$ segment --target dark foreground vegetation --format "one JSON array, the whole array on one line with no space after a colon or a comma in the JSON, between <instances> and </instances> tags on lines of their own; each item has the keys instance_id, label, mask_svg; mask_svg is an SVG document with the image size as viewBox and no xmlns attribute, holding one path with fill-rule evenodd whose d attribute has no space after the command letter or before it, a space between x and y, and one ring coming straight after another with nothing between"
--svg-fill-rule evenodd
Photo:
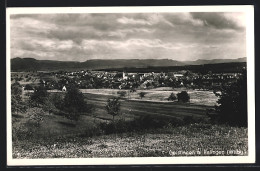
<instances>
[{"instance_id":1,"label":"dark foreground vegetation","mask_svg":"<svg viewBox=\"0 0 260 171\"><path fill-rule=\"evenodd\" d=\"M241 127L233 127L226 125L218 125L209 123L203 119L197 119L190 117L186 117L182 120L170 118L154 117L149 115L129 121L121 119L111 122L97 122L87 118L88 122L78 121L78 124L72 124L65 119L61 119L60 116L52 115L43 117L39 125L34 125L32 121L25 122L23 127L20 123L20 127L13 131L15 137L13 140L13 158L68 158L91 157L157 157L162 156L166 157L173 156L221 156L247 155L248 148L247 147L247 128ZM64 131L62 128L68 128Z\"/></svg>"}]
</instances>

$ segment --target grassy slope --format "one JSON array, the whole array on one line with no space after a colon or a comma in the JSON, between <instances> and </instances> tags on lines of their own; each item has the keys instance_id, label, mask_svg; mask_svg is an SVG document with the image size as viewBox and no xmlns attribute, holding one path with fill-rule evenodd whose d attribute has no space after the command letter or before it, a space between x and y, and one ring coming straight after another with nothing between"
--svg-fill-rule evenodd
<instances>
[{"instance_id":1,"label":"grassy slope","mask_svg":"<svg viewBox=\"0 0 260 171\"><path fill-rule=\"evenodd\" d=\"M232 150L241 153L236 155L247 155L247 128L239 128L224 126L220 126L204 124L192 124L192 125L173 128L168 128L152 131L154 132L145 131L139 134L135 133L130 134L107 135L89 138L80 137L76 137L68 139L60 139L56 140L52 139L37 142L27 141L14 142L13 149L13 158L76 158L107 157L141 157L164 156L203 156L218 155L212 151L223 151L223 154L219 153L219 155L234 155L226 153Z\"/></svg>"}]
</instances>

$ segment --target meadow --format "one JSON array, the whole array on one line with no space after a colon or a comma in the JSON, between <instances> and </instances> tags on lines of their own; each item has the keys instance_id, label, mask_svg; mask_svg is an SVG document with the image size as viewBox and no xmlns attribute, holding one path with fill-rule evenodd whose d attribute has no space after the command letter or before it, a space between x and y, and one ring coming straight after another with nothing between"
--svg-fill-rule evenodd
<instances>
[{"instance_id":1,"label":"meadow","mask_svg":"<svg viewBox=\"0 0 260 171\"><path fill-rule=\"evenodd\" d=\"M148 132L147 131L136 133L128 133L114 134L90 137L78 136L63 138L59 138L55 139L51 138L46 138L44 141L40 140L36 141L29 141L27 140L13 143L13 157L16 158L83 158L104 157L163 157L186 156L242 156L247 155L248 148L247 147L247 129L233 127L205 124L189 124L191 125L172 128L170 127Z\"/></svg>"},{"instance_id":2,"label":"meadow","mask_svg":"<svg viewBox=\"0 0 260 171\"><path fill-rule=\"evenodd\" d=\"M166 102L156 101L149 101L145 99L149 97L144 97L144 98L136 100L137 99L132 99L128 100L127 98L123 99L120 100L121 104L121 113L124 117L126 119L131 118L135 116L146 115L166 116L168 117L181 118L185 116L201 117L204 118L206 117L206 109L208 109L212 108L212 106L202 105L187 103L183 103L164 101ZM86 93L85 95L88 103L94 105L95 107L95 111L93 111L93 115L97 116L96 117L108 119L112 119L112 116L107 114L105 107L108 98L114 97L115 95L94 94Z\"/></svg>"},{"instance_id":3,"label":"meadow","mask_svg":"<svg viewBox=\"0 0 260 171\"><path fill-rule=\"evenodd\" d=\"M144 90L136 90L136 92L134 92L130 93L129 90L111 89L82 89L80 90L84 93L94 94L107 95L111 95L118 96L117 92L120 91L126 91L126 95L125 97L129 100L147 101L156 102L166 102L164 103L171 102L172 101L168 101L168 98L171 93L174 93L175 95L183 90L187 91L190 96L190 103L199 105L201 104L209 106L213 106L216 105L217 98L214 94L213 91L205 91L189 89L181 88L176 88L174 89L170 87L161 87L159 88L150 89ZM144 97L141 99L139 95L140 91L146 93Z\"/></svg>"}]
</instances>

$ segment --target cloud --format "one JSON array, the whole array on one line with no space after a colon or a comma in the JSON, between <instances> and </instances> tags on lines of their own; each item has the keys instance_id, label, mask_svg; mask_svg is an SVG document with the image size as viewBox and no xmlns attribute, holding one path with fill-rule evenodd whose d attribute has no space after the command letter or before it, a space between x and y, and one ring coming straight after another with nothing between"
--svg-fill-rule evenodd
<instances>
[{"instance_id":1,"label":"cloud","mask_svg":"<svg viewBox=\"0 0 260 171\"><path fill-rule=\"evenodd\" d=\"M136 34L141 33L141 34L148 33L152 33L156 30L155 29L139 28L135 28L131 29L121 29L114 31L108 32L107 36L108 35L110 37L118 37L123 38L127 36L128 35L132 34Z\"/></svg>"},{"instance_id":2,"label":"cloud","mask_svg":"<svg viewBox=\"0 0 260 171\"><path fill-rule=\"evenodd\" d=\"M151 25L153 24L148 21L140 19L136 19L123 17L122 18L118 18L117 21L118 22L122 24L136 24L147 25Z\"/></svg>"},{"instance_id":3,"label":"cloud","mask_svg":"<svg viewBox=\"0 0 260 171\"><path fill-rule=\"evenodd\" d=\"M244 29L235 21L231 19L233 18L229 17L227 17L228 14L222 13L209 12L207 13L193 12L195 13L191 13L191 14L194 19L198 19L198 20L202 21L205 26L213 27L217 29L227 29L240 30ZM228 15L232 15L232 14L230 14ZM233 13L234 16L235 14Z\"/></svg>"},{"instance_id":4,"label":"cloud","mask_svg":"<svg viewBox=\"0 0 260 171\"><path fill-rule=\"evenodd\" d=\"M175 13L131 13L127 14L123 13L95 14L41 14L11 15L11 57L33 57L39 59L71 60L80 61L99 58L109 59L116 58L137 58L141 59L158 58L166 58L178 60L188 60L218 58L236 58L245 56L246 49L245 44L246 41L244 13Z\"/></svg>"},{"instance_id":5,"label":"cloud","mask_svg":"<svg viewBox=\"0 0 260 171\"><path fill-rule=\"evenodd\" d=\"M179 26L183 25L191 27L196 26L202 26L203 24L204 23L200 20L196 19L192 17L191 13L167 13L169 14L164 14L164 16L165 20L166 20L173 25L177 25Z\"/></svg>"},{"instance_id":6,"label":"cloud","mask_svg":"<svg viewBox=\"0 0 260 171\"><path fill-rule=\"evenodd\" d=\"M128 40L119 47L124 47L135 46L140 47L155 48L172 49L178 49L178 47L173 45L172 43L162 42L162 40L158 39L151 39L153 40L147 39L130 39Z\"/></svg>"}]
</instances>

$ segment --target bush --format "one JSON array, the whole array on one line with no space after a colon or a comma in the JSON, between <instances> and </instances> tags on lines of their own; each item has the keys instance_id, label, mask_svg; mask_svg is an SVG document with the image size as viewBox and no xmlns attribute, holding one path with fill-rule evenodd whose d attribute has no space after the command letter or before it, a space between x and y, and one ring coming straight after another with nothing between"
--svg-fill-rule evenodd
<instances>
[{"instance_id":1,"label":"bush","mask_svg":"<svg viewBox=\"0 0 260 171\"><path fill-rule=\"evenodd\" d=\"M168 96L168 101L173 101L177 99L177 98L174 93L171 93L169 97Z\"/></svg>"},{"instance_id":2,"label":"bush","mask_svg":"<svg viewBox=\"0 0 260 171\"><path fill-rule=\"evenodd\" d=\"M186 125L193 123L196 123L201 121L193 116L185 116L183 119L183 124Z\"/></svg>"},{"instance_id":3,"label":"bush","mask_svg":"<svg viewBox=\"0 0 260 171\"><path fill-rule=\"evenodd\" d=\"M124 119L120 119L113 122L107 123L100 123L100 125L99 126L103 133L106 134L120 133L129 132L131 129L129 122L130 124L129 120L128 122L123 120Z\"/></svg>"},{"instance_id":4,"label":"bush","mask_svg":"<svg viewBox=\"0 0 260 171\"><path fill-rule=\"evenodd\" d=\"M135 88L131 88L130 91L130 93L132 93L136 92L136 89Z\"/></svg>"},{"instance_id":5,"label":"bush","mask_svg":"<svg viewBox=\"0 0 260 171\"><path fill-rule=\"evenodd\" d=\"M147 94L144 92L140 92L139 95L141 99Z\"/></svg>"},{"instance_id":6,"label":"bush","mask_svg":"<svg viewBox=\"0 0 260 171\"><path fill-rule=\"evenodd\" d=\"M145 115L134 119L135 120L127 121L126 121L122 119L117 120L113 122L107 123L101 123L99 124L99 128L101 129L104 134L122 133L131 132L138 132L148 130L152 130L160 128L164 128L169 126L178 126L183 124L182 120L180 120L175 118L158 116Z\"/></svg>"},{"instance_id":7,"label":"bush","mask_svg":"<svg viewBox=\"0 0 260 171\"><path fill-rule=\"evenodd\" d=\"M186 92L188 91L182 91L182 92L177 94L177 97L179 102L183 102L186 103L190 101L190 97L188 93Z\"/></svg>"},{"instance_id":8,"label":"bush","mask_svg":"<svg viewBox=\"0 0 260 171\"><path fill-rule=\"evenodd\" d=\"M11 110L13 115L14 113L18 114L18 112L23 113L27 110L27 106L25 104L22 99L22 90L21 85L17 82L16 82L11 85Z\"/></svg>"},{"instance_id":9,"label":"bush","mask_svg":"<svg viewBox=\"0 0 260 171\"><path fill-rule=\"evenodd\" d=\"M137 120L138 123L140 128L143 129L159 128L161 128L169 122L168 119L166 119L162 117L158 117L149 115L144 115L146 116L142 116L139 118Z\"/></svg>"},{"instance_id":10,"label":"bush","mask_svg":"<svg viewBox=\"0 0 260 171\"><path fill-rule=\"evenodd\" d=\"M82 136L90 137L97 136L104 134L104 131L100 128L103 128L99 125L97 126L95 126L91 128L88 128Z\"/></svg>"}]
</instances>

